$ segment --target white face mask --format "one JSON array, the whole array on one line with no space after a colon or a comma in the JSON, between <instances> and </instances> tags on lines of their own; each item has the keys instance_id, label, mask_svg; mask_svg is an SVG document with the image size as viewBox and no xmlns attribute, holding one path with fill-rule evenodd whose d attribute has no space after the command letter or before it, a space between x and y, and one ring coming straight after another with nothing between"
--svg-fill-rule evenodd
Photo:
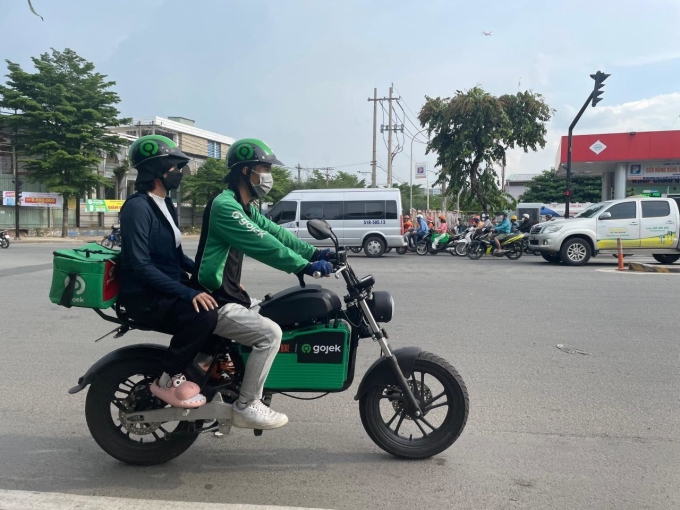
<instances>
[{"instance_id":1,"label":"white face mask","mask_svg":"<svg viewBox=\"0 0 680 510\"><path fill-rule=\"evenodd\" d=\"M269 173L263 173L261 174L256 172L259 177L260 182L256 185L251 183L253 189L257 198L261 198L266 195L270 192L273 186L273 176Z\"/></svg>"}]
</instances>

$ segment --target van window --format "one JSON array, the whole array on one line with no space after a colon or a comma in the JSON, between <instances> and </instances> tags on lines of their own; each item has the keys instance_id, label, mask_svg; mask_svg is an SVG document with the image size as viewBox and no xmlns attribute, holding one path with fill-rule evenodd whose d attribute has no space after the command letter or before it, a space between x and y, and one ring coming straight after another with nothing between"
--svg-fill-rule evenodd
<instances>
[{"instance_id":1,"label":"van window","mask_svg":"<svg viewBox=\"0 0 680 510\"><path fill-rule=\"evenodd\" d=\"M641 201L642 209L642 218L664 217L670 215L670 206L668 202L664 201Z\"/></svg>"},{"instance_id":2,"label":"van window","mask_svg":"<svg viewBox=\"0 0 680 510\"><path fill-rule=\"evenodd\" d=\"M273 222L277 224L283 224L296 220L297 202L293 201L282 201L275 205L271 210L267 216Z\"/></svg>"},{"instance_id":3,"label":"van window","mask_svg":"<svg viewBox=\"0 0 680 510\"><path fill-rule=\"evenodd\" d=\"M319 219L330 220L337 220L342 219L342 210L343 212L342 202L301 202L301 211L300 216L301 220Z\"/></svg>"},{"instance_id":4,"label":"van window","mask_svg":"<svg viewBox=\"0 0 680 510\"><path fill-rule=\"evenodd\" d=\"M614 205L607 210L612 216L607 220L629 219L636 219L636 204L635 200L630 202L625 202Z\"/></svg>"},{"instance_id":5,"label":"van window","mask_svg":"<svg viewBox=\"0 0 680 510\"><path fill-rule=\"evenodd\" d=\"M386 201L346 201L344 209L344 220L382 219L386 219ZM396 201L390 201L393 205L391 215L390 219L396 219Z\"/></svg>"},{"instance_id":6,"label":"van window","mask_svg":"<svg viewBox=\"0 0 680 510\"><path fill-rule=\"evenodd\" d=\"M385 219L398 219L397 204L397 202L392 200L393 201L387 201L385 202L386 206L386 214Z\"/></svg>"}]
</instances>

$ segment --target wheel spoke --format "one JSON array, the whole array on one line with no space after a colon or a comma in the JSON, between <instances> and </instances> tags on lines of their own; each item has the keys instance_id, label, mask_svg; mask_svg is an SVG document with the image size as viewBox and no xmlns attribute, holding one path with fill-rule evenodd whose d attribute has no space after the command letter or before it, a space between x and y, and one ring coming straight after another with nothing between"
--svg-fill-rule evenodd
<instances>
[{"instance_id":1,"label":"wheel spoke","mask_svg":"<svg viewBox=\"0 0 680 510\"><path fill-rule=\"evenodd\" d=\"M425 388L424 380L425 380L425 371L421 372L420 384L421 386L421 392L425 390L422 389Z\"/></svg>"},{"instance_id":2,"label":"wheel spoke","mask_svg":"<svg viewBox=\"0 0 680 510\"><path fill-rule=\"evenodd\" d=\"M400 412L398 411L396 411L394 415L386 424L387 427L390 427L392 423L393 423L397 416L399 416Z\"/></svg>"},{"instance_id":3,"label":"wheel spoke","mask_svg":"<svg viewBox=\"0 0 680 510\"><path fill-rule=\"evenodd\" d=\"M442 391L440 394L430 399L424 403L425 407L427 407L443 396L446 395L446 391Z\"/></svg>"},{"instance_id":4,"label":"wheel spoke","mask_svg":"<svg viewBox=\"0 0 680 510\"><path fill-rule=\"evenodd\" d=\"M396 435L398 435L398 431L405 417L405 412L402 412L400 418L394 431Z\"/></svg>"},{"instance_id":5,"label":"wheel spoke","mask_svg":"<svg viewBox=\"0 0 680 510\"><path fill-rule=\"evenodd\" d=\"M118 403L117 399L111 402L115 407L121 411L126 412L127 412L127 410L119 401Z\"/></svg>"},{"instance_id":6,"label":"wheel spoke","mask_svg":"<svg viewBox=\"0 0 680 510\"><path fill-rule=\"evenodd\" d=\"M152 433L153 437L157 440L155 441L160 441L160 436L154 431L152 431Z\"/></svg>"},{"instance_id":7,"label":"wheel spoke","mask_svg":"<svg viewBox=\"0 0 680 510\"><path fill-rule=\"evenodd\" d=\"M418 418L416 418L416 421L419 420L423 421L432 431L435 431L436 429L437 428L433 426L422 416Z\"/></svg>"},{"instance_id":8,"label":"wheel spoke","mask_svg":"<svg viewBox=\"0 0 680 510\"><path fill-rule=\"evenodd\" d=\"M445 402L430 406L426 406L425 409L425 411L430 411L437 408L450 405L449 404L448 398Z\"/></svg>"},{"instance_id":9,"label":"wheel spoke","mask_svg":"<svg viewBox=\"0 0 680 510\"><path fill-rule=\"evenodd\" d=\"M423 437L427 437L428 435L420 424L418 419L414 418L414 422L418 427L423 434Z\"/></svg>"}]
</instances>

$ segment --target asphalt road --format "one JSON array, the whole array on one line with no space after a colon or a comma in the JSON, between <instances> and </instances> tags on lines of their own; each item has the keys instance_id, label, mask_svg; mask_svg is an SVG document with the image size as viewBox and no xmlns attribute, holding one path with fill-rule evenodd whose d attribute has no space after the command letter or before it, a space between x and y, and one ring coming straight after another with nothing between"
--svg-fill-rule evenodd
<instances>
[{"instance_id":1,"label":"asphalt road","mask_svg":"<svg viewBox=\"0 0 680 510\"><path fill-rule=\"evenodd\" d=\"M85 391L71 397L67 391L93 362L118 346L144 341L168 342L165 336L134 331L119 340L92 341L112 328L89 310L61 308L48 302L51 253L59 244L15 244L0 253L0 291L2 395L0 399L0 489L46 491L76 494L164 500L262 504L339 509L381 508L532 509L680 509L680 418L678 365L680 350L677 328L679 275L614 272L616 260L607 256L581 268L549 265L539 257L526 256L516 262L486 257L478 261L448 256L388 255L378 261L355 255L351 260L358 274L374 273L378 287L394 293L397 317L387 326L393 346L418 345L447 359L460 371L469 389L471 409L467 427L458 441L440 456L421 462L395 460L377 448L364 432L353 396L359 378L380 352L369 340L360 347L356 382L349 391L308 403L276 396L273 407L290 415L290 425L257 438L243 429L221 439L202 435L190 450L170 464L148 468L132 468L107 457L91 439L84 418ZM242 281L254 297L295 284L295 278L247 259ZM583 349L588 355L564 353L555 344ZM342 293L341 281L329 280L323 284Z\"/></svg>"}]
</instances>

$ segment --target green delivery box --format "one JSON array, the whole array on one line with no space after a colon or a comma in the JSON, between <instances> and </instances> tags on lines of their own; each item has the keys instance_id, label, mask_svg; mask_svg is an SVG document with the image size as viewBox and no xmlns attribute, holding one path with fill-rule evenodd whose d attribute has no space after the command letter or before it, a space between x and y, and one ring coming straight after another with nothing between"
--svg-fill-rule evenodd
<instances>
[{"instance_id":1,"label":"green delivery box","mask_svg":"<svg viewBox=\"0 0 680 510\"><path fill-rule=\"evenodd\" d=\"M117 262L120 252L103 247L95 243L89 243L78 248L55 251L53 259L53 277L49 296L51 301L66 307L107 308L115 304L118 291L118 282L116 278L116 270Z\"/></svg>"}]
</instances>

